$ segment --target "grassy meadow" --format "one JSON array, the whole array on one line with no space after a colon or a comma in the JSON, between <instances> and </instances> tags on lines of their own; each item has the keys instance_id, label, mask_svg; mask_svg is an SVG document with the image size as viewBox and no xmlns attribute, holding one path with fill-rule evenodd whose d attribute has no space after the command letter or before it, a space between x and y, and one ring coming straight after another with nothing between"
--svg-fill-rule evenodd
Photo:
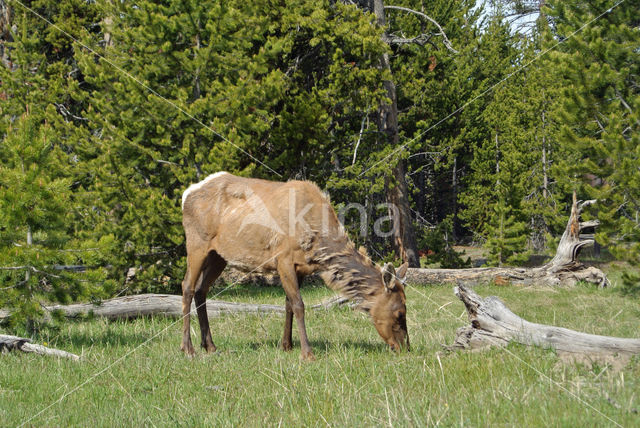
<instances>
[{"instance_id":1,"label":"grassy meadow","mask_svg":"<svg viewBox=\"0 0 640 428\"><path fill-rule=\"evenodd\" d=\"M219 352L209 356L199 350L192 360L179 353L180 322L174 319L148 318L125 322L111 322L96 319L63 323L59 329L42 331L33 339L82 355L81 363L19 353L0 355L0 426L209 426L616 426L637 426L640 422L640 359L634 358L622 371L605 364L563 364L553 351L513 345L502 351L443 353L441 344L451 344L457 328L467 323L466 313L449 286L417 287L408 287L408 322L412 351L395 355L384 346L366 315L344 307L327 310L307 310L307 329L318 361L312 363L300 362L294 322L294 351L286 353L278 349L283 323L283 315L230 315L212 320L212 333ZM482 286L475 289L481 296L498 295L514 312L531 321L559 325L591 333L631 337L638 336L640 309L637 298L624 297L615 287L601 291L587 285L565 289ZM285 296L280 288L243 286L224 291L218 298L229 300L281 304ZM302 290L308 307L333 293L321 285L310 285ZM200 342L195 318L192 332L195 345Z\"/></svg>"}]
</instances>

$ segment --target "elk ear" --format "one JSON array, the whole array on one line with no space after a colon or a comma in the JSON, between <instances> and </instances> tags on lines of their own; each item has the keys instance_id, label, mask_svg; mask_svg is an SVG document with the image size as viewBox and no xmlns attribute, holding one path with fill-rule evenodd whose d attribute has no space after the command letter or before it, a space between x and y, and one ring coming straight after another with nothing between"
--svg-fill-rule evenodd
<instances>
[{"instance_id":1,"label":"elk ear","mask_svg":"<svg viewBox=\"0 0 640 428\"><path fill-rule=\"evenodd\" d=\"M396 276L400 282L404 283L406 279L407 269L408 271L408 262L405 262L399 267L397 271Z\"/></svg>"},{"instance_id":2,"label":"elk ear","mask_svg":"<svg viewBox=\"0 0 640 428\"><path fill-rule=\"evenodd\" d=\"M391 263L386 263L382 270L383 281L385 286L387 290L391 291L395 288L395 284L396 274L395 269Z\"/></svg>"}]
</instances>

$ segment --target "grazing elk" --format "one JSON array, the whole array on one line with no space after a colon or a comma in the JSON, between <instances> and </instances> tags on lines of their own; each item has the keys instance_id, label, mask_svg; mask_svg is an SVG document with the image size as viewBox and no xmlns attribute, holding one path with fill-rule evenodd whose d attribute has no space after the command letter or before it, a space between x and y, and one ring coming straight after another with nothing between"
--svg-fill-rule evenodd
<instances>
[{"instance_id":1,"label":"grazing elk","mask_svg":"<svg viewBox=\"0 0 640 428\"><path fill-rule=\"evenodd\" d=\"M407 263L403 264L396 273L392 265L387 263L382 269L373 263L367 256L356 249L346 235L326 196L313 183L302 181L277 182L238 177L225 172L218 172L189 187L182 196L183 223L186 235L187 269L183 284L183 333L181 349L189 355L195 354L190 335L190 307L194 297L201 333L201 345L208 353L217 350L211 337L205 301L210 286L227 264L243 271L256 272L278 272L286 295L286 315L282 345L284 351L292 348L292 321L295 314L301 345L301 358L310 360L314 358L306 333L304 319L304 306L298 287L305 276L317 272L329 287L358 302L361 309L369 313L380 336L395 350L409 346L406 322L406 310L403 280L407 270Z\"/></svg>"}]
</instances>

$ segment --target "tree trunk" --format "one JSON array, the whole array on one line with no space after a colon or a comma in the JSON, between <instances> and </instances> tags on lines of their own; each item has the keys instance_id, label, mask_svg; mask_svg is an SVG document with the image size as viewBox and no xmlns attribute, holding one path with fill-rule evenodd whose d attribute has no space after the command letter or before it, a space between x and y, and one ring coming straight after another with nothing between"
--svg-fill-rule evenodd
<instances>
[{"instance_id":1,"label":"tree trunk","mask_svg":"<svg viewBox=\"0 0 640 428\"><path fill-rule=\"evenodd\" d=\"M411 219L407 184L405 178L405 166L403 160L399 160L392 172L395 181L395 185L388 185L388 199L389 203L396 207L397 219L394 215L393 247L397 256L401 258L403 262L408 262L410 267L415 268L420 267L420 263L415 233Z\"/></svg>"},{"instance_id":2,"label":"tree trunk","mask_svg":"<svg viewBox=\"0 0 640 428\"><path fill-rule=\"evenodd\" d=\"M178 295L154 294L143 294L141 295L119 297L103 301L99 304L87 303L82 303L66 305L55 305L45 306L46 312L60 311L68 318L74 318L82 316L90 316L111 319L131 319L144 316L151 316L182 317L182 297ZM216 300L207 300L206 306L209 317L215 317L227 313L285 313L285 306L264 304L251 304L228 302ZM349 302L345 297L336 296L309 307L313 309L327 309ZM0 322L10 316L8 311L0 310ZM195 303L192 303L191 312L196 313Z\"/></svg>"},{"instance_id":3,"label":"tree trunk","mask_svg":"<svg viewBox=\"0 0 640 428\"><path fill-rule=\"evenodd\" d=\"M407 276L407 282L411 284L440 284L444 283L463 284L469 286L491 282L501 285L513 284L520 285L573 285L579 281L583 281L596 284L601 287L606 287L609 283L605 274L598 268L585 266L578 261L578 254L582 248L594 243L591 235L580 235L580 231L586 228L592 228L598 225L598 220L579 222L581 208L596 202L591 200L578 203L574 192L571 213L564 233L560 241L555 255L552 260L542 266L533 268L510 268L506 267L461 269L409 269Z\"/></svg>"},{"instance_id":4,"label":"tree trunk","mask_svg":"<svg viewBox=\"0 0 640 428\"><path fill-rule=\"evenodd\" d=\"M13 41L11 34L12 20L12 11L11 9L5 0L0 0L0 63L10 70L14 69L9 56L9 49L6 44ZM0 93L4 95L4 92Z\"/></svg>"},{"instance_id":5,"label":"tree trunk","mask_svg":"<svg viewBox=\"0 0 640 428\"><path fill-rule=\"evenodd\" d=\"M578 205L576 193L574 190L571 212L567 225L559 243L556 253L553 259L546 265L551 272L556 272L579 269L584 266L577 261L578 255L580 251L583 247L593 245L594 241L592 237L588 239L581 239L579 232L585 228L591 228L596 227L599 223L597 220L580 223L579 219L582 208L597 202L594 200L590 200L582 202Z\"/></svg>"},{"instance_id":6,"label":"tree trunk","mask_svg":"<svg viewBox=\"0 0 640 428\"><path fill-rule=\"evenodd\" d=\"M610 337L588 334L554 326L533 323L519 317L506 307L502 301L496 297L492 296L483 299L471 290L461 286L455 288L454 292L462 301L466 307L471 325L458 329L456 338L453 345L448 349L474 349L492 346L504 346L513 341L526 345L552 348L560 352L572 354L581 354L591 357L598 357L610 355L629 355L640 354L640 339Z\"/></svg>"},{"instance_id":7,"label":"tree trunk","mask_svg":"<svg viewBox=\"0 0 640 428\"><path fill-rule=\"evenodd\" d=\"M105 49L113 46L112 34L111 33L113 24L113 20L112 16L106 16L102 21L103 40Z\"/></svg>"},{"instance_id":8,"label":"tree trunk","mask_svg":"<svg viewBox=\"0 0 640 428\"><path fill-rule=\"evenodd\" d=\"M542 188L543 190L543 196L545 203L548 198L548 179L547 168L546 135L546 119L545 112L543 109L542 114L542 158L543 184Z\"/></svg>"},{"instance_id":9,"label":"tree trunk","mask_svg":"<svg viewBox=\"0 0 640 428\"><path fill-rule=\"evenodd\" d=\"M27 240L26 242L28 247L32 246L33 242L32 232L30 226L27 226ZM28 283L30 279L30 276L31 272L28 268L25 273L25 282Z\"/></svg>"},{"instance_id":10,"label":"tree trunk","mask_svg":"<svg viewBox=\"0 0 640 428\"><path fill-rule=\"evenodd\" d=\"M456 243L457 239L459 226L457 197L458 193L458 182L457 178L458 172L457 161L457 157L455 154L453 159L452 178L452 196L451 198L453 218L452 233L452 242ZM448 245L448 239L447 241L447 247Z\"/></svg>"},{"instance_id":11,"label":"tree trunk","mask_svg":"<svg viewBox=\"0 0 640 428\"><path fill-rule=\"evenodd\" d=\"M14 336L0 334L0 352L6 352L14 350L17 350L30 353L34 353L42 355L47 355L65 358L69 358L75 361L79 360L80 356L64 351L51 348L41 345L31 343L31 339Z\"/></svg>"},{"instance_id":12,"label":"tree trunk","mask_svg":"<svg viewBox=\"0 0 640 428\"><path fill-rule=\"evenodd\" d=\"M419 267L420 265L415 234L411 220L410 209L408 197L408 189L405 176L405 165L403 159L398 159L391 173L391 179L386 180L387 198L388 202L397 209L392 214L394 223L392 244L395 252L402 260L408 262L410 267ZM399 142L398 131L398 118L396 88L392 80L385 80L383 84L386 90L390 103L382 102L378 108L377 121L379 132L387 137L387 142L396 148ZM373 0L373 7L377 19L378 25L386 26L383 0ZM380 68L387 71L391 76L391 70L388 53L384 53L380 59Z\"/></svg>"}]
</instances>

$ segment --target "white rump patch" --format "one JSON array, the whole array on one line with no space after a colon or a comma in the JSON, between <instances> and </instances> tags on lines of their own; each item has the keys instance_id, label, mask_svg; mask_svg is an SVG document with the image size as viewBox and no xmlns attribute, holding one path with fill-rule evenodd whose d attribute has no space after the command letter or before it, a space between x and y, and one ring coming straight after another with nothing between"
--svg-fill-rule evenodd
<instances>
[{"instance_id":1,"label":"white rump patch","mask_svg":"<svg viewBox=\"0 0 640 428\"><path fill-rule=\"evenodd\" d=\"M207 183L216 178L220 176L228 173L224 171L220 171L210 175L203 180L197 183L192 184L185 190L182 196L182 209L184 209L184 205L187 198L190 193L199 189Z\"/></svg>"}]
</instances>

